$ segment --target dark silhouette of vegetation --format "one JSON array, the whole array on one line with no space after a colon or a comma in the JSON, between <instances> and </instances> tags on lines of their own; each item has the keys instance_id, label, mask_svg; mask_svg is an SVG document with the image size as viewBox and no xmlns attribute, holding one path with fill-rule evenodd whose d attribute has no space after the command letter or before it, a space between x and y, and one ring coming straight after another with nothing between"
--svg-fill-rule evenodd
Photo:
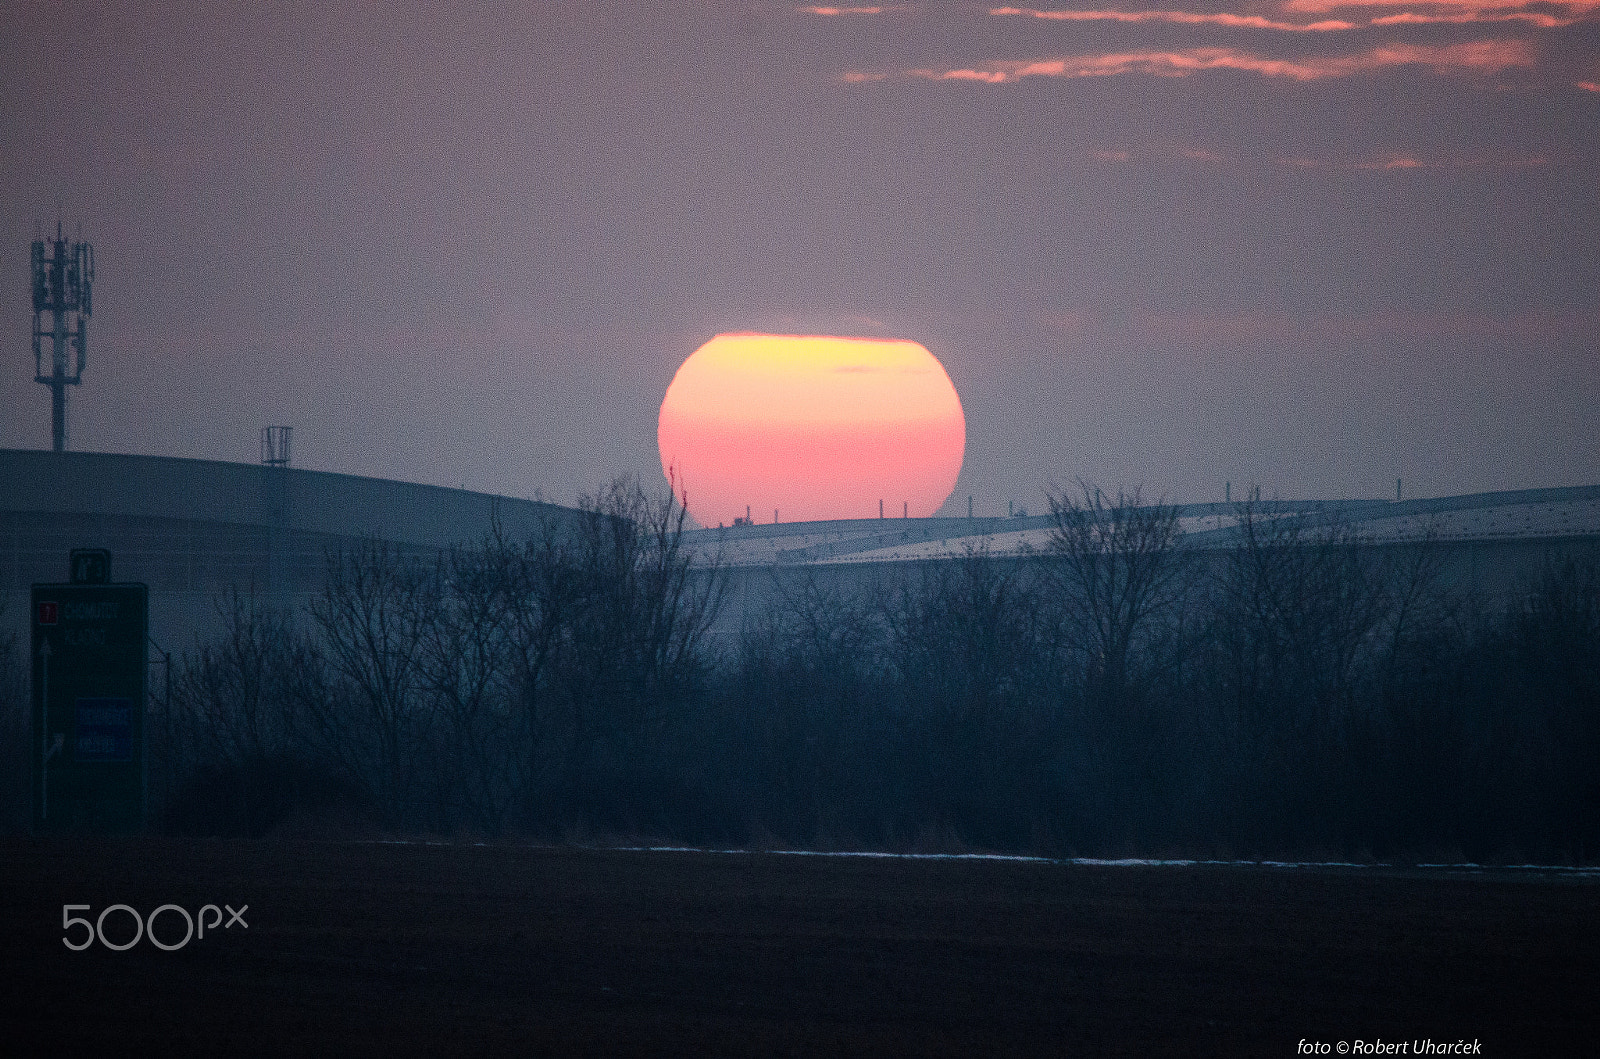
<instances>
[{"instance_id":1,"label":"dark silhouette of vegetation","mask_svg":"<svg viewBox=\"0 0 1600 1059\"><path fill-rule=\"evenodd\" d=\"M25 671L27 646L13 633L0 632L0 802L5 808L0 814L0 830L22 831L27 825L32 794L29 783L32 775L28 683ZM5 602L0 599L0 629L4 628L6 616Z\"/></svg>"},{"instance_id":2,"label":"dark silhouette of vegetation","mask_svg":"<svg viewBox=\"0 0 1600 1059\"><path fill-rule=\"evenodd\" d=\"M1171 811L1182 764L1169 753L1171 741L1190 720L1174 699L1157 690L1172 663L1178 617L1191 587L1193 557L1178 546L1182 536L1176 509L1160 503L1145 506L1137 490L1108 502L1101 490L1080 480L1077 496L1066 492L1048 497L1054 526L1040 564L1040 577L1049 594L1048 619L1052 629L1052 653L1069 676L1069 704L1075 716L1070 784L1081 810L1074 829L1100 845L1135 845L1162 831Z\"/></svg>"},{"instance_id":3,"label":"dark silhouette of vegetation","mask_svg":"<svg viewBox=\"0 0 1600 1059\"><path fill-rule=\"evenodd\" d=\"M513 541L498 526L482 543L437 557L410 555L376 543L330 558L324 592L299 614L274 614L245 594L222 601L223 637L187 656L175 680L173 735L151 775L171 775L164 818L173 829L264 832L335 812L390 831L863 848L986 849L1079 854L1595 860L1600 831L1600 556L1571 549L1514 598L1490 603L1454 597L1441 586L1433 540L1376 545L1333 517L1238 504L1236 542L1213 550L1187 546L1175 509L1085 487L1051 501L1056 528L1048 547L1018 559L974 550L957 559L899 568L898 580L844 590L801 569L774 573L773 603L726 643L711 638L723 577L684 549L682 507L621 482L584 504L580 520Z\"/></svg>"}]
</instances>

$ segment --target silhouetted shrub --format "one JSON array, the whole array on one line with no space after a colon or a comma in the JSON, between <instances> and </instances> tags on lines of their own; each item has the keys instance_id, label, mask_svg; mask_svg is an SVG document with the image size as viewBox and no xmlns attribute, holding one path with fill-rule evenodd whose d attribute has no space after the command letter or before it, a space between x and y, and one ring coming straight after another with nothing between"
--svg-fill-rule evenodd
<instances>
[{"instance_id":1,"label":"silhouetted shrub","mask_svg":"<svg viewBox=\"0 0 1600 1059\"><path fill-rule=\"evenodd\" d=\"M1600 567L1592 554L1555 564L1512 600L1473 609L1440 589L1432 540L1378 546L1335 520L1239 505L1240 538L1232 549L1186 552L1174 511L1084 487L1082 501L1057 499L1054 544L1034 557L996 559L979 550L853 594L823 588L803 570L775 573L775 603L727 646L707 638L720 598L720 571L697 567L682 546L683 509L624 482L586 503L577 527L513 542L500 533L429 563L378 544L330 558L325 593L302 615L271 614L240 594L222 601L223 637L186 658L175 681L173 730L152 772L171 777L164 825L183 832L260 835L322 813L392 830L857 848L979 848L1062 853L1595 859L1600 842Z\"/></svg>"},{"instance_id":2,"label":"silhouetted shrub","mask_svg":"<svg viewBox=\"0 0 1600 1059\"><path fill-rule=\"evenodd\" d=\"M307 819L365 821L374 815L351 785L325 769L288 757L268 756L200 766L174 793L166 805L162 829L173 834L261 838L290 823Z\"/></svg>"}]
</instances>

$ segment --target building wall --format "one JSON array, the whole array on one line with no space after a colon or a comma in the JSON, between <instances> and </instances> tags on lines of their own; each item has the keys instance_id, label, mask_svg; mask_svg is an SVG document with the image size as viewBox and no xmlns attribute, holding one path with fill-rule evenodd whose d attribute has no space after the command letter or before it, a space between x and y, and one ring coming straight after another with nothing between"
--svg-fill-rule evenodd
<instances>
[{"instance_id":1,"label":"building wall","mask_svg":"<svg viewBox=\"0 0 1600 1059\"><path fill-rule=\"evenodd\" d=\"M374 537L420 555L483 538L497 516L508 533L521 538L549 523L565 524L576 512L556 505L417 484L287 468L131 455L0 449L0 639L11 632L26 646L29 588L32 583L66 581L68 554L74 548L107 548L113 553L112 579L143 582L150 587L151 636L161 648L179 653L216 628L215 603L229 587L253 592L277 604L299 603L319 587L328 555Z\"/></svg>"},{"instance_id":2,"label":"building wall","mask_svg":"<svg viewBox=\"0 0 1600 1059\"><path fill-rule=\"evenodd\" d=\"M571 510L555 505L419 484L289 468L136 455L0 450L0 512L47 512L209 521L238 525L265 526L357 538L372 536L403 543L441 548L478 535L496 512L509 531L518 536L534 530L543 519L571 517Z\"/></svg>"},{"instance_id":3,"label":"building wall","mask_svg":"<svg viewBox=\"0 0 1600 1059\"><path fill-rule=\"evenodd\" d=\"M66 580L67 552L76 547L104 547L113 553L113 579L144 582L150 587L152 639L177 654L217 629L215 604L230 586L284 605L300 604L319 588L328 555L374 537L422 555L482 538L496 516L514 538L534 533L551 520L570 520L576 512L559 506L439 487L295 469L133 455L0 450L0 635L15 634L26 645L29 584ZM716 630L731 645L743 624L769 610L783 597L783 586L811 578L826 589L868 596L888 594L936 569L941 560L829 562L882 536L909 534L958 549L962 539L1046 524L1038 516L1014 520L871 520L753 527L732 538L710 531L697 535L703 556L715 554L717 540L771 539L770 544L750 551L750 561L728 568L726 602ZM1464 597L1488 606L1521 589L1545 564L1569 553L1600 548L1600 531L1588 525L1571 536L1438 541L1443 582ZM1386 504L1367 500L1351 508L1387 516L1510 503L1573 503L1600 491L1591 487ZM1227 514L1223 505L1209 505L1188 514ZM999 558L992 561L1026 564L1028 559Z\"/></svg>"},{"instance_id":4,"label":"building wall","mask_svg":"<svg viewBox=\"0 0 1600 1059\"><path fill-rule=\"evenodd\" d=\"M747 622L756 621L809 580L824 592L870 600L887 600L903 588L914 587L925 577L936 576L954 560L936 559L895 562L828 563L799 566L738 566L725 569L724 604L714 631L724 642L732 645ZM1571 556L1600 556L1600 534L1552 538L1469 540L1439 540L1431 543L1437 565L1437 583L1466 607L1480 609L1499 609L1533 586L1544 570ZM988 561L1011 566L1025 577L1042 558L996 557ZM1202 548L1197 550L1203 565L1216 570L1228 555L1224 548ZM1419 546L1412 542L1369 545L1375 551L1413 553Z\"/></svg>"}]
</instances>

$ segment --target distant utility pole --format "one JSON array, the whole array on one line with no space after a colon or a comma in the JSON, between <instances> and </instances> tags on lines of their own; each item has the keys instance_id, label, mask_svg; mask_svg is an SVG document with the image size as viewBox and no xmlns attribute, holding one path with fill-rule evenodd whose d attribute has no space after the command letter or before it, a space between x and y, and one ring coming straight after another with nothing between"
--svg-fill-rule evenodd
<instances>
[{"instance_id":1,"label":"distant utility pole","mask_svg":"<svg viewBox=\"0 0 1600 1059\"><path fill-rule=\"evenodd\" d=\"M94 262L92 245L81 242L67 244L59 221L55 240L35 239L31 247L33 324L33 348L36 364L36 382L50 386L52 402L52 449L58 453L66 450L66 385L79 385L86 358L86 323L91 314ZM42 340L48 338L51 344L50 373L45 375ZM75 363L68 372L69 348L76 351ZM48 331L43 325L46 313L50 318Z\"/></svg>"}]
</instances>

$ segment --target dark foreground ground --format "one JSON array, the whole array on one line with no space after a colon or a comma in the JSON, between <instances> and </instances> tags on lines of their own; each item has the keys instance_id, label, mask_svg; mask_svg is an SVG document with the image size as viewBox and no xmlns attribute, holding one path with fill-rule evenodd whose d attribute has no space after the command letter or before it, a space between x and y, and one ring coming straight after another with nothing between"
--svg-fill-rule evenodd
<instances>
[{"instance_id":1,"label":"dark foreground ground","mask_svg":"<svg viewBox=\"0 0 1600 1059\"><path fill-rule=\"evenodd\" d=\"M257 1053L614 1054L1296 1054L1300 1041L1480 1041L1483 1055L1584 1055L1600 1047L1600 884L1591 880L1388 871L1085 867L1030 863L831 859L762 854L647 853L504 847L148 840L0 842L0 1034L7 1054ZM63 946L63 904L89 904L91 919L116 902L147 914L162 904L249 906L245 921L165 953L144 940L123 952ZM132 917L116 910L104 922L114 944L133 937ZM163 942L182 939L183 918L168 911L157 924Z\"/></svg>"}]
</instances>

